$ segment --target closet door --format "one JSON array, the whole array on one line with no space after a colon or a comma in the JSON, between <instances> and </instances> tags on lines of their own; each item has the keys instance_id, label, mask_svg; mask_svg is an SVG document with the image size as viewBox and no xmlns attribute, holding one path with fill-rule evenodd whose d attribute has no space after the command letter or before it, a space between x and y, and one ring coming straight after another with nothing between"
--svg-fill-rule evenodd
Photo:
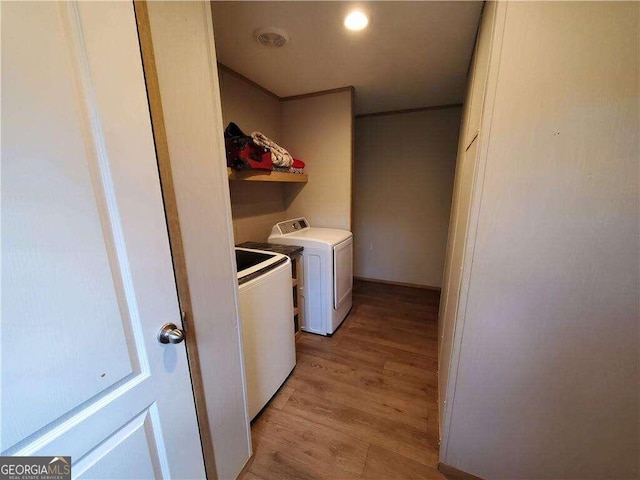
<instances>
[{"instance_id":1,"label":"closet door","mask_svg":"<svg viewBox=\"0 0 640 480\"><path fill-rule=\"evenodd\" d=\"M481 119L484 103L485 92L487 83L490 52L496 8L496 2L486 2L481 19L474 58L470 75L470 87L467 100L468 104L467 115L466 128L464 132L464 145L465 149L469 149L471 142L478 136L481 126Z\"/></svg>"},{"instance_id":2,"label":"closet door","mask_svg":"<svg viewBox=\"0 0 640 480\"><path fill-rule=\"evenodd\" d=\"M448 240L439 316L439 402L441 430L444 424L447 387L458 311L466 248L474 182L476 174L481 130L490 60L494 38L494 28L498 7L496 2L486 2L481 19L469 77L469 82L461 129Z\"/></svg>"},{"instance_id":3,"label":"closet door","mask_svg":"<svg viewBox=\"0 0 640 480\"><path fill-rule=\"evenodd\" d=\"M442 334L439 359L439 383L441 432L443 423L446 390L448 381L459 300L468 223L471 205L473 181L476 171L479 139L475 138L467 150L459 157L457 175L459 175L455 216L452 219L451 229L454 236L447 253L449 266L448 277L444 279L448 290L442 293L447 296L441 302L440 322L442 326Z\"/></svg>"}]
</instances>

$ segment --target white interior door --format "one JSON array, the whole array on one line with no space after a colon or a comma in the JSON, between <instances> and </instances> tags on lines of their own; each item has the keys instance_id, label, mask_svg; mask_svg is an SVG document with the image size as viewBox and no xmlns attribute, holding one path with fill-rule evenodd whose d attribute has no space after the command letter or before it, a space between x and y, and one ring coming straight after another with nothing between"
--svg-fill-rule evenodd
<instances>
[{"instance_id":1,"label":"white interior door","mask_svg":"<svg viewBox=\"0 0 640 480\"><path fill-rule=\"evenodd\" d=\"M5 455L72 456L74 478L204 478L203 461L184 343L163 345L156 338L162 325L171 322L181 326L133 8L131 2L59 3L2 2L2 328L1 332L2 390L0 451Z\"/></svg>"}]
</instances>

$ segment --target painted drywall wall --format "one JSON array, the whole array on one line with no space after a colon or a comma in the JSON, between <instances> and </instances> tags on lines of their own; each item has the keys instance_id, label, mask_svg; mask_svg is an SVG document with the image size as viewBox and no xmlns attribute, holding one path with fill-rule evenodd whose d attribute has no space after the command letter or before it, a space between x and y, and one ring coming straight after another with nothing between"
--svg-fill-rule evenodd
<instances>
[{"instance_id":1,"label":"painted drywall wall","mask_svg":"<svg viewBox=\"0 0 640 480\"><path fill-rule=\"evenodd\" d=\"M305 216L313 226L351 230L351 204L352 124L353 120L352 107L353 89L348 89L337 92L293 100L282 101L282 117L283 143L293 156L304 161L309 180L305 186L287 185L286 190L287 216L291 218Z\"/></svg>"},{"instance_id":2,"label":"painted drywall wall","mask_svg":"<svg viewBox=\"0 0 640 480\"><path fill-rule=\"evenodd\" d=\"M250 135L254 131L260 131L277 142L282 141L282 125L280 99L261 90L235 75L221 68L219 72L222 113L225 126L230 122L234 122L240 126L246 134Z\"/></svg>"},{"instance_id":3,"label":"painted drywall wall","mask_svg":"<svg viewBox=\"0 0 640 480\"><path fill-rule=\"evenodd\" d=\"M434 287L441 287L461 116L461 107L400 114L357 118L355 123L354 188L354 275L359 277Z\"/></svg>"},{"instance_id":4,"label":"painted drywall wall","mask_svg":"<svg viewBox=\"0 0 640 480\"><path fill-rule=\"evenodd\" d=\"M225 126L234 121L247 135L255 131L260 131L276 142L282 142L281 102L277 97L268 94L233 74L222 69L219 70L223 120ZM266 241L273 225L286 219L285 199L283 186L276 183L266 183L231 181L230 186L231 201L234 232L234 240L236 244L248 241Z\"/></svg>"},{"instance_id":5,"label":"painted drywall wall","mask_svg":"<svg viewBox=\"0 0 640 480\"><path fill-rule=\"evenodd\" d=\"M209 476L221 479L236 478L251 453L250 425L247 417L240 329L237 304L237 292L230 204L222 133L223 129L210 7L208 2L148 2L149 18L156 63L169 152L188 278L193 317L188 328L195 329L209 424L200 426L211 430L217 472L208 472Z\"/></svg>"},{"instance_id":6,"label":"painted drywall wall","mask_svg":"<svg viewBox=\"0 0 640 480\"><path fill-rule=\"evenodd\" d=\"M480 167L476 180L471 222L474 241L472 262L464 261L470 280L463 284L460 301L466 308L458 314L453 355L457 360L448 387L448 429L443 440L443 462L484 478L638 478L639 417L640 253L639 165L640 149L640 47L640 4L628 2L514 2L506 5L504 32L497 59L490 67L487 98L495 91L495 102L486 106L481 126ZM499 67L498 80L491 81L491 70ZM485 124L488 112L492 112L491 124Z\"/></svg>"},{"instance_id":7,"label":"painted drywall wall","mask_svg":"<svg viewBox=\"0 0 640 480\"><path fill-rule=\"evenodd\" d=\"M254 182L230 181L231 204L234 229L234 240L236 244L248 241L266 242L273 226L277 223L287 219L285 200L285 190L283 185L270 182Z\"/></svg>"}]
</instances>

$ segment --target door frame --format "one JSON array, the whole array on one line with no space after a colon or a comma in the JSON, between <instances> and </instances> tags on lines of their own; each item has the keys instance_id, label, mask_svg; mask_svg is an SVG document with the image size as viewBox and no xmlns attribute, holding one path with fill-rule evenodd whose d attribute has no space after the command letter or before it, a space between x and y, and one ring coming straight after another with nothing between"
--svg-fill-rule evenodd
<instances>
[{"instance_id":1,"label":"door frame","mask_svg":"<svg viewBox=\"0 0 640 480\"><path fill-rule=\"evenodd\" d=\"M134 5L151 119L166 217L176 284L186 337L188 363L189 363L207 478L212 479L230 476L223 471L230 471L226 459L216 461L213 426L217 423L206 406L215 407L215 400L206 397L212 388L225 389L226 385L207 385L206 375L203 375L203 365L211 362L209 348L199 351L196 333L198 320L194 312L198 298L192 295L192 289L202 285L202 279L198 277L198 272L190 273L188 268L189 264L185 253L190 233L184 231L193 227L191 219L183 219L182 227L178 197L187 186L176 181L175 171L185 166L171 161L169 138L161 94L161 75L158 71L153 41L149 7L146 0L134 0ZM241 368L247 443L244 462L245 468L252 458L251 443L251 432L247 414L245 377L243 362ZM214 175L215 188L228 193L228 183L224 158L224 151L221 143L221 150L212 152L213 156L220 160L220 172L226 175ZM202 2L208 38L208 48L215 54L211 13L208 2ZM233 242L230 204L220 204L226 219L226 236L230 238L229 255L233 257ZM208 73L217 79L216 63L214 57L208 67L212 71ZM222 123L211 134L219 134L220 143L223 137ZM235 290L235 322L239 322L237 306L237 284ZM239 475L242 465L236 463L231 469ZM218 448L225 442L226 438L218 438L216 442ZM199 252L190 251L190 259L193 267L193 259ZM189 203L196 202L196 197L189 197ZM242 346L238 345L239 354L242 358ZM219 98L219 89L212 94ZM234 338L228 338L228 342L233 342ZM241 343L241 329L238 325Z\"/></svg>"},{"instance_id":2,"label":"door frame","mask_svg":"<svg viewBox=\"0 0 640 480\"><path fill-rule=\"evenodd\" d=\"M134 8L148 99L161 187L177 291L183 326L186 336L186 349L192 383L201 442L207 478L216 478L216 469L212 435L210 430L202 379L198 349L194 330L191 325L192 313L191 299L181 230L174 186L158 78L151 34L151 29L146 1L135 0Z\"/></svg>"}]
</instances>

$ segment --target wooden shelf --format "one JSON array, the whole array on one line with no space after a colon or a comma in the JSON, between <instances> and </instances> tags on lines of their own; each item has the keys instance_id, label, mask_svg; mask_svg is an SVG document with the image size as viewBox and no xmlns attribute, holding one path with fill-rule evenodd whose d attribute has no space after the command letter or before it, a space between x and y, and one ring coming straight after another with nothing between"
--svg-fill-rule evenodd
<instances>
[{"instance_id":1,"label":"wooden shelf","mask_svg":"<svg viewBox=\"0 0 640 480\"><path fill-rule=\"evenodd\" d=\"M285 173L273 171L259 170L238 171L227 167L229 181L230 180L257 181L270 182L308 183L308 174L303 174Z\"/></svg>"}]
</instances>

